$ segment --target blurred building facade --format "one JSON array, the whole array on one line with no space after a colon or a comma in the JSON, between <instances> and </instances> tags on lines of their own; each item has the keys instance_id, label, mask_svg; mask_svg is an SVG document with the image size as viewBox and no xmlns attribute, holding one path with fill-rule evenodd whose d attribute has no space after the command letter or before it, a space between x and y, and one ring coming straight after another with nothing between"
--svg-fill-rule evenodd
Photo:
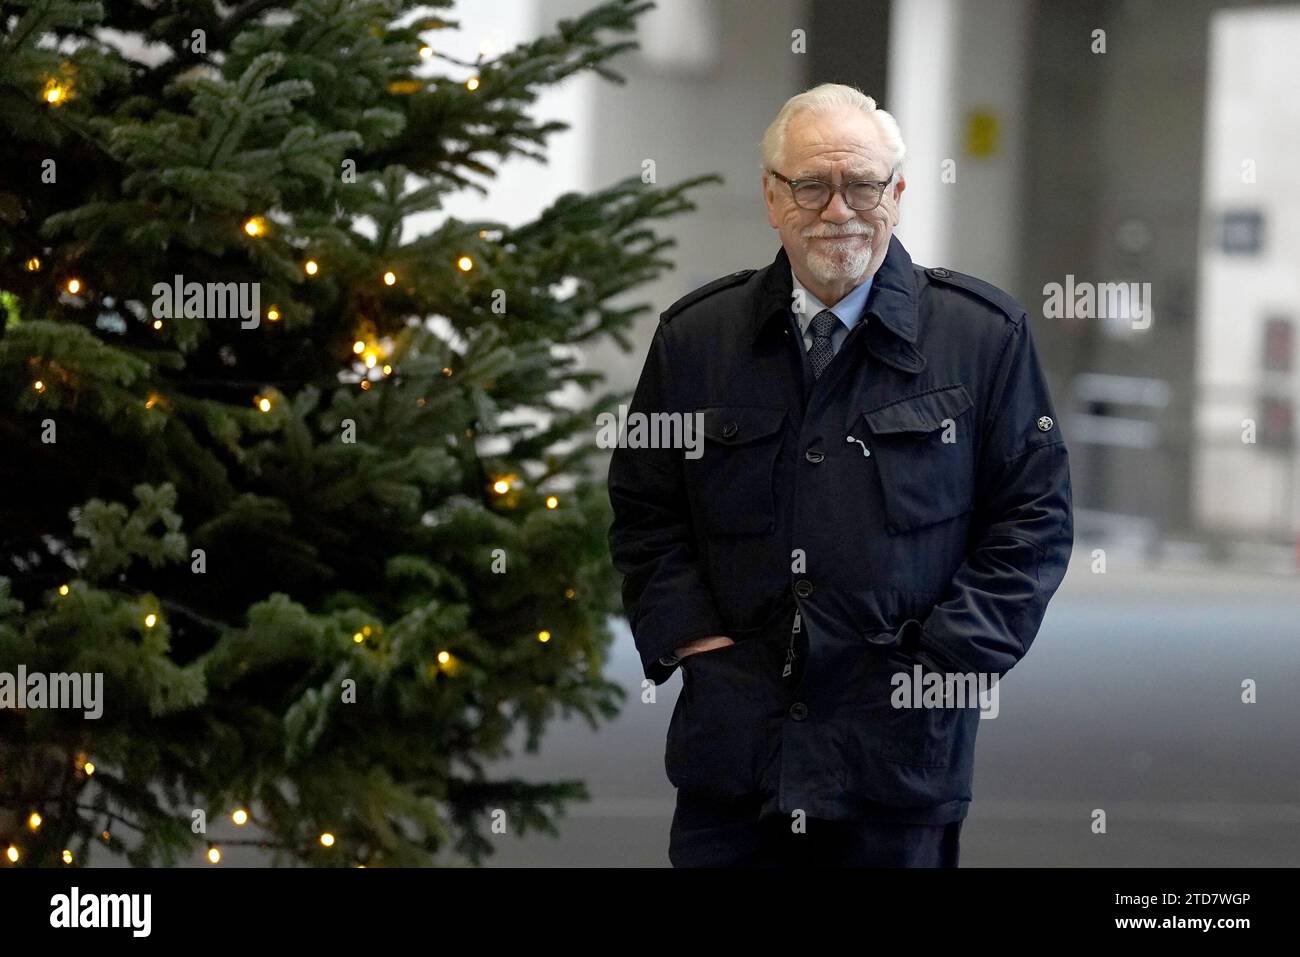
<instances>
[{"instance_id":1,"label":"blurred building facade","mask_svg":"<svg viewBox=\"0 0 1300 957\"><path fill-rule=\"evenodd\" d=\"M785 98L818 82L856 84L898 117L908 147L899 236L919 264L947 266L979 276L1011 292L1027 308L1071 446L1079 536L1084 541L1129 543L1150 554L1173 542L1218 555L1239 541L1272 546L1291 557L1300 531L1294 424L1300 385L1292 355L1300 288L1298 193L1289 174L1298 129L1297 5L1219 0L767 0L660 0L643 21L640 50L619 60L626 85L586 80L569 121L584 134L582 165L555 172L577 189L638 173L651 158L660 184L718 171L726 184L697 191L698 211L665 226L677 240L677 269L634 297L660 310L688 290L726 273L769 263L779 244L761 206L758 141ZM588 362L607 371L615 389L634 386L656 319L644 317L629 355L612 345L591 351ZM538 28L588 8L584 0L532 5Z\"/></svg>"}]
</instances>

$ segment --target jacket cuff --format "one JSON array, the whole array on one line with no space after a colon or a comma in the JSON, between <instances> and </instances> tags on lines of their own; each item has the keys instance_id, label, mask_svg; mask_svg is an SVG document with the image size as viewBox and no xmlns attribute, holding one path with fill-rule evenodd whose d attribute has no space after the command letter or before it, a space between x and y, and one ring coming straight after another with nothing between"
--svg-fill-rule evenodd
<instances>
[{"instance_id":1,"label":"jacket cuff","mask_svg":"<svg viewBox=\"0 0 1300 957\"><path fill-rule=\"evenodd\" d=\"M947 674L963 674L970 673L976 670L965 667L962 663L954 661L942 651L937 649L936 644L930 640L926 634L922 625L918 622L915 631L915 639L909 655L932 671Z\"/></svg>"},{"instance_id":2,"label":"jacket cuff","mask_svg":"<svg viewBox=\"0 0 1300 957\"><path fill-rule=\"evenodd\" d=\"M705 636L725 633L722 627L716 624L709 624L673 638L667 642L643 649L641 653L644 675L658 685L667 680L682 659L675 653L675 649ZM644 625L640 630L645 631ZM638 648L642 647L638 641Z\"/></svg>"}]
</instances>

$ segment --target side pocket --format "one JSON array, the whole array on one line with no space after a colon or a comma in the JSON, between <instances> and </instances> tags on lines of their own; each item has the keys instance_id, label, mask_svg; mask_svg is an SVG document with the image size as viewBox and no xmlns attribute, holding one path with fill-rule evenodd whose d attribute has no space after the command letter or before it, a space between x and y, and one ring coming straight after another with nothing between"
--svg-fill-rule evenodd
<instances>
[{"instance_id":1,"label":"side pocket","mask_svg":"<svg viewBox=\"0 0 1300 957\"><path fill-rule=\"evenodd\" d=\"M762 751L764 730L756 694L761 682L752 653L758 643L746 640L725 648L698 653L683 659L683 684L670 722L665 751L665 769L670 782L683 791L701 796L725 798L751 794L758 789L758 769Z\"/></svg>"},{"instance_id":2,"label":"side pocket","mask_svg":"<svg viewBox=\"0 0 1300 957\"><path fill-rule=\"evenodd\" d=\"M975 459L972 401L964 385L955 384L901 399L861 413L873 438L871 452L879 472L889 534L899 534L919 529L969 512L973 506Z\"/></svg>"}]
</instances>

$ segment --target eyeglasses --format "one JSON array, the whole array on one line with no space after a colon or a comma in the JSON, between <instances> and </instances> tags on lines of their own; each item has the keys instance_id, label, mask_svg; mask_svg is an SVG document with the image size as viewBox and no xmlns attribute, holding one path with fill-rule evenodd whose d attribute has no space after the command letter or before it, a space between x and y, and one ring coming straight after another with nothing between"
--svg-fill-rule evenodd
<instances>
[{"instance_id":1,"label":"eyeglasses","mask_svg":"<svg viewBox=\"0 0 1300 957\"><path fill-rule=\"evenodd\" d=\"M804 179L792 180L769 168L769 173L788 185L794 202L801 208L820 211L828 205L835 192L841 192L849 208L858 211L866 211L876 208L882 200L885 187L892 181L893 172L886 181L857 181L838 186L816 179Z\"/></svg>"}]
</instances>

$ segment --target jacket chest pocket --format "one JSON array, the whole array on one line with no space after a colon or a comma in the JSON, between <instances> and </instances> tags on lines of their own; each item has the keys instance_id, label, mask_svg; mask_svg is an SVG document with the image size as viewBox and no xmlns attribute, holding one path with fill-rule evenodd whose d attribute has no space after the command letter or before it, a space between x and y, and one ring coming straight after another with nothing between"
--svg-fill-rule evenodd
<instances>
[{"instance_id":1,"label":"jacket chest pocket","mask_svg":"<svg viewBox=\"0 0 1300 957\"><path fill-rule=\"evenodd\" d=\"M971 511L973 500L975 451L974 416L970 413L973 403L965 387L959 384L935 389L863 412L863 417L873 437L871 450L880 478L888 531L895 535L924 527Z\"/></svg>"},{"instance_id":2,"label":"jacket chest pocket","mask_svg":"<svg viewBox=\"0 0 1300 957\"><path fill-rule=\"evenodd\" d=\"M703 531L717 535L757 534L771 531L775 525L774 468L783 440L782 426L786 415L785 408L726 406L697 410L702 419L702 453L698 459L686 459L688 485L691 490L694 513Z\"/></svg>"}]
</instances>

